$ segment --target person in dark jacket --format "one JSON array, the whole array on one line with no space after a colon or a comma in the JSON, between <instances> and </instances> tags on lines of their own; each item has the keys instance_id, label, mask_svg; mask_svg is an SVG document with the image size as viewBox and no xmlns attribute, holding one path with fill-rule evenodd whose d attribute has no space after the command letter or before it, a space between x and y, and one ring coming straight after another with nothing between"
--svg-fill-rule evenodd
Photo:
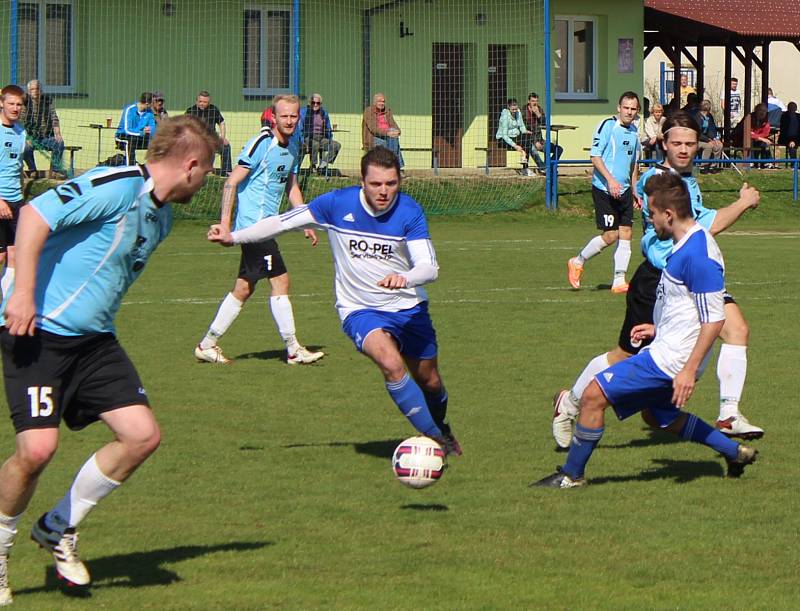
<instances>
[{"instance_id":1,"label":"person in dark jacket","mask_svg":"<svg viewBox=\"0 0 800 611\"><path fill-rule=\"evenodd\" d=\"M711 101L705 100L700 104L699 111L695 117L701 129L698 143L698 147L702 153L701 156L703 160L720 158L724 146L718 136L718 129L711 111ZM706 173L710 172L712 168L711 164L703 164L701 167L701 173Z\"/></svg>"},{"instance_id":2,"label":"person in dark jacket","mask_svg":"<svg viewBox=\"0 0 800 611\"><path fill-rule=\"evenodd\" d=\"M778 143L786 147L786 157L793 159L797 157L797 147L800 140L800 114L797 113L797 104L791 101L787 106L787 110L783 112L780 121L780 131L778 139Z\"/></svg>"},{"instance_id":3,"label":"person in dark jacket","mask_svg":"<svg viewBox=\"0 0 800 611\"><path fill-rule=\"evenodd\" d=\"M311 156L311 167L321 173L325 172L329 164L334 162L341 147L340 143L334 140L332 134L333 133L329 115L322 105L322 96L317 93L312 93L308 106L301 109L300 114L300 123L303 151Z\"/></svg>"}]
</instances>

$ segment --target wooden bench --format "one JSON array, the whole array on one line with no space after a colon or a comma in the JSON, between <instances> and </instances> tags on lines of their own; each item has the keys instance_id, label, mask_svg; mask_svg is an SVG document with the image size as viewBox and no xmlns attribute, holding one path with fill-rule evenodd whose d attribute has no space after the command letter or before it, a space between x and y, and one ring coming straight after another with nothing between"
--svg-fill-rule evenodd
<instances>
[{"instance_id":1,"label":"wooden bench","mask_svg":"<svg viewBox=\"0 0 800 611\"><path fill-rule=\"evenodd\" d=\"M65 146L65 151L68 151L70 154L70 163L68 177L73 178L75 174L74 167L74 157L76 152L82 150L81 146L68 145L70 146Z\"/></svg>"}]
</instances>

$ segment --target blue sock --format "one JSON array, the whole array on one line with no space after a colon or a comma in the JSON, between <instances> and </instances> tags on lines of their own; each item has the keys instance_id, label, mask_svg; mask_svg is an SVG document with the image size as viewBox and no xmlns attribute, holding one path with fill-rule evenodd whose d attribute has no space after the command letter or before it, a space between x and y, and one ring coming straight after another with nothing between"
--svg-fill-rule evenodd
<instances>
[{"instance_id":1,"label":"blue sock","mask_svg":"<svg viewBox=\"0 0 800 611\"><path fill-rule=\"evenodd\" d=\"M448 401L448 395L446 389L442 386L440 392L434 393L424 392L425 400L434 421L439 427L443 429L448 428L445 423Z\"/></svg>"},{"instance_id":2,"label":"blue sock","mask_svg":"<svg viewBox=\"0 0 800 611\"><path fill-rule=\"evenodd\" d=\"M570 447L566 463L562 468L562 471L574 479L583 477L586 466L595 448L599 442L604 432L604 426L596 429L586 428L577 423Z\"/></svg>"},{"instance_id":3,"label":"blue sock","mask_svg":"<svg viewBox=\"0 0 800 611\"><path fill-rule=\"evenodd\" d=\"M424 435L441 437L442 433L432 417L426 402L423 392L413 379L406 373L399 382L386 382L386 387L390 395L402 413L418 431Z\"/></svg>"},{"instance_id":4,"label":"blue sock","mask_svg":"<svg viewBox=\"0 0 800 611\"><path fill-rule=\"evenodd\" d=\"M737 457L739 444L731 440L723 434L693 414L687 413L688 417L680 433L680 437L687 440L706 445L719 452L729 458L734 459Z\"/></svg>"}]
</instances>

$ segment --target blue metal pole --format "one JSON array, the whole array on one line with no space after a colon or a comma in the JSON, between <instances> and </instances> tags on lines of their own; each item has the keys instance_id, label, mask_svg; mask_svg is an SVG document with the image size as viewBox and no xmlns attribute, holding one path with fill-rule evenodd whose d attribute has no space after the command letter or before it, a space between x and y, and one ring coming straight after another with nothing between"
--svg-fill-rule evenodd
<instances>
[{"instance_id":1,"label":"blue metal pole","mask_svg":"<svg viewBox=\"0 0 800 611\"><path fill-rule=\"evenodd\" d=\"M800 159L795 158L793 162L793 200L796 201L798 200L798 163L800 163Z\"/></svg>"},{"instance_id":2,"label":"blue metal pole","mask_svg":"<svg viewBox=\"0 0 800 611\"><path fill-rule=\"evenodd\" d=\"M551 34L550 11L550 0L544 0L544 69L546 110L545 157L545 203L547 209L557 209L557 194L553 194L551 191L553 184L553 170L557 170L557 166L554 167L551 163L551 156L550 152L551 148L550 140L551 136L551 62Z\"/></svg>"},{"instance_id":3,"label":"blue metal pole","mask_svg":"<svg viewBox=\"0 0 800 611\"><path fill-rule=\"evenodd\" d=\"M294 0L293 5L293 12L292 21L294 45L294 60L293 73L294 87L293 87L295 95L300 95L300 0Z\"/></svg>"},{"instance_id":4,"label":"blue metal pole","mask_svg":"<svg viewBox=\"0 0 800 611\"><path fill-rule=\"evenodd\" d=\"M10 5L10 82L16 85L18 77L18 46L17 42L18 36L18 0L11 0Z\"/></svg>"}]
</instances>

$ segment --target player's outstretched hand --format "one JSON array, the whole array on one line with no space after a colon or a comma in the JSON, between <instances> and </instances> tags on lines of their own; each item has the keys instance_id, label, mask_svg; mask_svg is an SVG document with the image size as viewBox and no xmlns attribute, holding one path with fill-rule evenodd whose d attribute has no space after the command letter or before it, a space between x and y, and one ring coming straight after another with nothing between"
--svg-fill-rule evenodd
<instances>
[{"instance_id":1,"label":"player's outstretched hand","mask_svg":"<svg viewBox=\"0 0 800 611\"><path fill-rule=\"evenodd\" d=\"M396 289L405 288L407 284L407 281L405 277L399 274L389 274L377 283L379 286L390 289Z\"/></svg>"},{"instance_id":2,"label":"player's outstretched hand","mask_svg":"<svg viewBox=\"0 0 800 611\"><path fill-rule=\"evenodd\" d=\"M312 229L305 229L304 231L304 235L306 239L310 239L312 247L316 246L318 242L318 238L314 230Z\"/></svg>"},{"instance_id":3,"label":"player's outstretched hand","mask_svg":"<svg viewBox=\"0 0 800 611\"><path fill-rule=\"evenodd\" d=\"M33 336L35 332L35 316L36 310L33 296L18 291L13 293L9 299L5 312L6 327L11 335L18 336L28 335Z\"/></svg>"},{"instance_id":4,"label":"player's outstretched hand","mask_svg":"<svg viewBox=\"0 0 800 611\"><path fill-rule=\"evenodd\" d=\"M220 224L216 224L211 226L207 234L207 238L209 241L219 243L224 246L228 247L233 245L233 242L231 233L227 228Z\"/></svg>"},{"instance_id":5,"label":"player's outstretched hand","mask_svg":"<svg viewBox=\"0 0 800 611\"><path fill-rule=\"evenodd\" d=\"M684 369L677 374L673 381L673 394L672 401L679 410L683 408L693 392L696 382L695 372Z\"/></svg>"},{"instance_id":6,"label":"player's outstretched hand","mask_svg":"<svg viewBox=\"0 0 800 611\"><path fill-rule=\"evenodd\" d=\"M740 190L740 199L746 202L749 208L754 209L758 207L760 200L760 192L754 187L749 186L747 182L744 182Z\"/></svg>"}]
</instances>

